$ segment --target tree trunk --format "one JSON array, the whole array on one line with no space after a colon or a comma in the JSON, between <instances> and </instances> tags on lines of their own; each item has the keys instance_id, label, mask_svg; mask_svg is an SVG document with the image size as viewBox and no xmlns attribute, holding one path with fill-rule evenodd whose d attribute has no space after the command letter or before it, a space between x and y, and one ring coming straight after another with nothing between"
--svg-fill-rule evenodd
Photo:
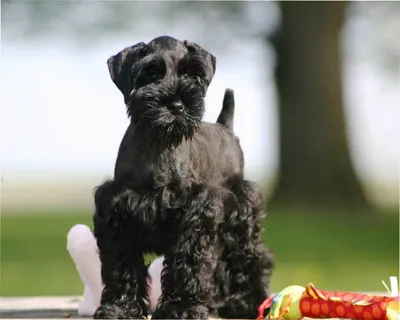
<instances>
[{"instance_id":1,"label":"tree trunk","mask_svg":"<svg viewBox=\"0 0 400 320\"><path fill-rule=\"evenodd\" d=\"M354 212L370 208L350 159L343 106L339 38L345 14L347 3L339 1L327 2L281 1L280 5L281 11L281 27L273 43L276 49L277 63L275 76L280 104L279 110L280 138L279 146L280 170L275 190L270 201L270 207L314 208L319 210L335 209Z\"/></svg>"}]
</instances>

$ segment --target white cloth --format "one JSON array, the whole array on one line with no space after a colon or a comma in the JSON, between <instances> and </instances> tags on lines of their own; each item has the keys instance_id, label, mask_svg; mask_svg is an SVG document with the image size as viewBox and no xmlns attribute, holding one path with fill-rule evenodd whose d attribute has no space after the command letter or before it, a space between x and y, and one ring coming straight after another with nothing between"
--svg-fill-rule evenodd
<instances>
[{"instance_id":1,"label":"white cloth","mask_svg":"<svg viewBox=\"0 0 400 320\"><path fill-rule=\"evenodd\" d=\"M95 237L87 225L79 224L72 227L68 233L67 238L67 249L71 257L75 263L77 269L84 286L83 296L78 308L78 314L81 316L92 316L96 310L100 305L101 295L103 287L101 276L101 263L99 258L98 249ZM149 272L151 280L149 280L149 305L150 311L154 311L161 293L161 273L163 266L164 257L159 257L153 261L149 268Z\"/></svg>"}]
</instances>

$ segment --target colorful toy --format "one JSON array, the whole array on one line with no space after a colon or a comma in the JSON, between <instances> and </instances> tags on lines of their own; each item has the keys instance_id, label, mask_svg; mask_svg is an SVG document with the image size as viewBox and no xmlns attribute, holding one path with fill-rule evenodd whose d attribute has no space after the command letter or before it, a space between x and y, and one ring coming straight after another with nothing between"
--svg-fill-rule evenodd
<instances>
[{"instance_id":1,"label":"colorful toy","mask_svg":"<svg viewBox=\"0 0 400 320\"><path fill-rule=\"evenodd\" d=\"M78 272L84 286L83 296L78 307L78 314L81 316L92 316L100 304L101 295L103 288L101 277L101 262L99 257L97 244L94 236L89 227L85 225L79 224L72 227L68 233L67 238L67 249L76 266ZM151 278L148 283L149 307L150 311L154 311L158 302L158 299L161 294L161 273L163 266L164 257L163 256L154 260L150 265L148 271Z\"/></svg>"},{"instance_id":2,"label":"colorful toy","mask_svg":"<svg viewBox=\"0 0 400 320\"><path fill-rule=\"evenodd\" d=\"M389 291L389 296L379 296L348 292L333 292L318 290L311 282L305 288L297 285L287 287L283 290L267 299L260 305L258 310L259 314L257 320L263 320L265 309L270 308L269 314L264 319L285 319L289 320L300 319L305 317L312 318L341 318L367 320L400 320L399 305L399 295L397 277L390 277L392 291ZM387 289L386 283L383 283Z\"/></svg>"}]
</instances>

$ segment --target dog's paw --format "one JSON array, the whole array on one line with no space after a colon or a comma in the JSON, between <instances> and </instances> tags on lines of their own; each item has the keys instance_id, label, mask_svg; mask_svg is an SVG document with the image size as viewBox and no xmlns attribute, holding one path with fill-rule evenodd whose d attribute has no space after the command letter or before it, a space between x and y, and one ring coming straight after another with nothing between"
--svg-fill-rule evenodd
<instances>
[{"instance_id":1,"label":"dog's paw","mask_svg":"<svg viewBox=\"0 0 400 320\"><path fill-rule=\"evenodd\" d=\"M99 306L96 311L94 313L94 319L142 319L146 318L138 312L134 312L136 311L130 307L132 306L126 306L126 308L122 308L118 306L107 304Z\"/></svg>"},{"instance_id":2,"label":"dog's paw","mask_svg":"<svg viewBox=\"0 0 400 320\"><path fill-rule=\"evenodd\" d=\"M167 303L158 306L150 318L155 319L208 319L208 308L204 306L200 305L196 305L184 308L180 304Z\"/></svg>"}]
</instances>

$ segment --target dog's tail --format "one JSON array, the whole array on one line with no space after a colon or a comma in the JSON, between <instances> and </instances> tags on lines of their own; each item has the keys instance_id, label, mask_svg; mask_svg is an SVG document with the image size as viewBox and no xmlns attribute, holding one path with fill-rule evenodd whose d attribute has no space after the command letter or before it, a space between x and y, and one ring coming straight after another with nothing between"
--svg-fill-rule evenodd
<instances>
[{"instance_id":1,"label":"dog's tail","mask_svg":"<svg viewBox=\"0 0 400 320\"><path fill-rule=\"evenodd\" d=\"M235 104L234 95L234 91L231 89L226 89L223 101L223 106L220 114L217 120L217 123L221 123L220 124L225 126L230 129L233 130L234 115Z\"/></svg>"}]
</instances>

